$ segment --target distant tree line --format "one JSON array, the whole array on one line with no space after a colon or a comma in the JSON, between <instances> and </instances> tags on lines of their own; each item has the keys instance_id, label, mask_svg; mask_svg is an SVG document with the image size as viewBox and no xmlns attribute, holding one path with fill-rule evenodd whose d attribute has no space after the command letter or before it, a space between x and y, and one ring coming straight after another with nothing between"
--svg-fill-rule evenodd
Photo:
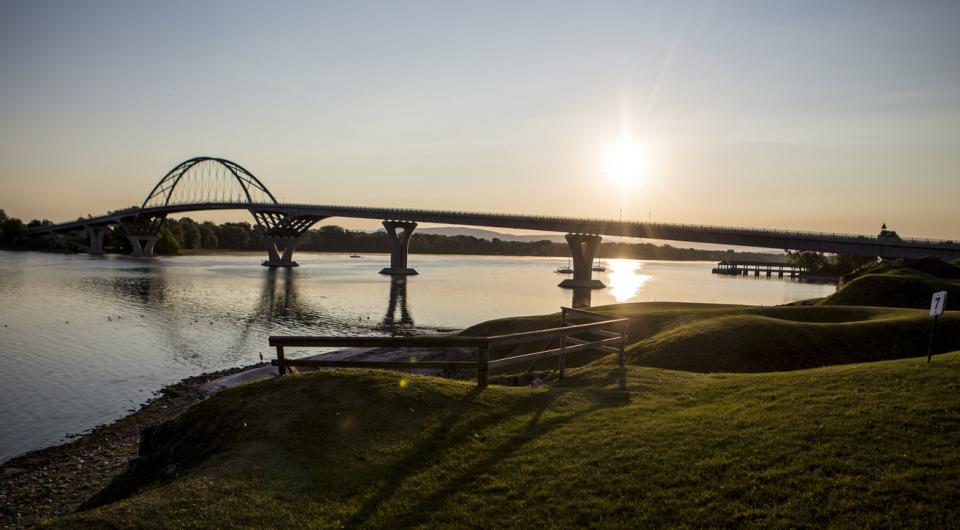
<instances>
[{"instance_id":1,"label":"distant tree line","mask_svg":"<svg viewBox=\"0 0 960 530\"><path fill-rule=\"evenodd\" d=\"M186 251L217 250L239 250L258 251L264 249L265 232L261 227L245 222L229 222L220 224L200 222L185 218L166 220L158 235L156 250L159 254L173 255ZM453 236L414 233L410 246L411 252L426 254L457 254L566 257L570 254L567 244L548 240L534 241L507 241L496 238L484 239L462 235ZM646 243L603 242L598 252L598 257L675 260L711 260L737 259L767 261L776 261L783 258L775 254L693 249ZM391 247L384 231L369 232L345 229L333 224L306 231L297 247L298 251L315 251L360 253L387 252ZM25 223L18 219L10 218L0 209L0 247L8 249L49 250L64 250L81 251L89 245L87 235L80 231L70 234L59 244L48 237L30 237L25 234L28 227L50 224L48 220ZM129 252L130 246L121 228L115 226L107 234L104 243L108 250L123 253Z\"/></svg>"},{"instance_id":2,"label":"distant tree line","mask_svg":"<svg viewBox=\"0 0 960 530\"><path fill-rule=\"evenodd\" d=\"M820 252L804 251L788 251L786 258L788 263L804 267L812 274L828 276L839 276L848 274L869 263L876 262L878 258L837 254L828 254Z\"/></svg>"}]
</instances>

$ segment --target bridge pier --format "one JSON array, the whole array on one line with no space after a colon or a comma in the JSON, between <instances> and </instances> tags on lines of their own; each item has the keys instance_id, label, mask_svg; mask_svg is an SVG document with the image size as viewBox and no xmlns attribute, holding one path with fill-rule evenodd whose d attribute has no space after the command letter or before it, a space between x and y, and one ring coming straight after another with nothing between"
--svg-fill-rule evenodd
<instances>
[{"instance_id":1,"label":"bridge pier","mask_svg":"<svg viewBox=\"0 0 960 530\"><path fill-rule=\"evenodd\" d=\"M136 257L156 257L154 250L158 237L157 235L128 235L127 238L131 245L132 249L131 256Z\"/></svg>"},{"instance_id":2,"label":"bridge pier","mask_svg":"<svg viewBox=\"0 0 960 530\"><path fill-rule=\"evenodd\" d=\"M105 237L108 232L108 228L104 226L91 226L89 225L84 228L89 237L89 253L93 255L103 255L105 252L103 242Z\"/></svg>"},{"instance_id":3,"label":"bridge pier","mask_svg":"<svg viewBox=\"0 0 960 530\"><path fill-rule=\"evenodd\" d=\"M559 286L566 288L581 288L598 289L606 287L601 280L592 279L592 271L593 261L602 238L598 235L571 233L567 233L566 239L570 248L574 269L574 278L562 280Z\"/></svg>"},{"instance_id":4,"label":"bridge pier","mask_svg":"<svg viewBox=\"0 0 960 530\"><path fill-rule=\"evenodd\" d=\"M51 239L63 250L69 253L70 249L69 241L66 234L57 232L51 232L50 235Z\"/></svg>"},{"instance_id":5,"label":"bridge pier","mask_svg":"<svg viewBox=\"0 0 960 530\"><path fill-rule=\"evenodd\" d=\"M592 295L592 288L573 288L572 303L571 307L578 309L591 307Z\"/></svg>"},{"instance_id":6,"label":"bridge pier","mask_svg":"<svg viewBox=\"0 0 960 530\"><path fill-rule=\"evenodd\" d=\"M408 267L408 262L409 245L410 239L417 225L417 222L397 221L389 221L382 221L391 244L391 263L389 268L385 268L380 271L381 274L398 275L417 275L418 271Z\"/></svg>"},{"instance_id":7,"label":"bridge pier","mask_svg":"<svg viewBox=\"0 0 960 530\"><path fill-rule=\"evenodd\" d=\"M268 256L268 259L262 263L263 266L272 267L296 267L300 265L292 259L294 250L299 241L299 237L283 236L265 237L265 244Z\"/></svg>"}]
</instances>

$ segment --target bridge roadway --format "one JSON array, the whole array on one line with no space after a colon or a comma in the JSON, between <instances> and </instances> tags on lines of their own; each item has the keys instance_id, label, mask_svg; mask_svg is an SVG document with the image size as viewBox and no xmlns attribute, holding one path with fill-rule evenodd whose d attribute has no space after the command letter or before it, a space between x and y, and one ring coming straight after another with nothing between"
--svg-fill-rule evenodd
<instances>
[{"instance_id":1,"label":"bridge roadway","mask_svg":"<svg viewBox=\"0 0 960 530\"><path fill-rule=\"evenodd\" d=\"M30 234L58 232L119 223L132 216L147 217L210 210L249 210L253 215L274 213L290 218L311 220L311 224L330 217L373 219L416 223L420 222L606 236L619 236L663 240L731 245L784 250L814 251L886 258L913 258L932 256L948 260L960 258L960 241L884 238L874 236L664 223L652 223L598 219L473 212L279 203L208 202L196 204L173 204L123 212L31 229Z\"/></svg>"},{"instance_id":2,"label":"bridge roadway","mask_svg":"<svg viewBox=\"0 0 960 530\"><path fill-rule=\"evenodd\" d=\"M410 237L419 222L566 233L573 263L573 278L562 280L561 287L584 288L601 288L604 284L592 278L592 264L603 235L791 250L814 251L886 258L913 258L932 256L950 260L960 258L960 242L900 238L886 230L877 237L854 235L628 221L490 213L280 203L260 180L237 163L221 158L202 156L183 161L163 176L140 206L101 216L28 229L29 234L49 234L66 245L62 232L84 230L89 237L91 254L102 254L109 225L118 224L129 241L135 257L151 257L161 227L167 215L209 210L248 210L263 231L268 258L262 265L273 267L294 267L293 253L302 235L319 221L332 217L381 219L392 248L390 265L380 273L401 276L418 273L407 264Z\"/></svg>"}]
</instances>

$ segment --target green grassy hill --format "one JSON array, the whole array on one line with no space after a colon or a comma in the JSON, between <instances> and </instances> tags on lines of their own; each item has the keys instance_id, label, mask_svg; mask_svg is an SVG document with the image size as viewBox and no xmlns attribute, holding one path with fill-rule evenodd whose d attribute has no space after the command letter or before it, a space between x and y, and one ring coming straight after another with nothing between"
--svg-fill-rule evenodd
<instances>
[{"instance_id":1,"label":"green grassy hill","mask_svg":"<svg viewBox=\"0 0 960 530\"><path fill-rule=\"evenodd\" d=\"M948 291L947 308L960 307L960 280L941 279L928 274L907 269L899 269L883 274L870 274L856 278L845 285L835 293L819 302L824 305L865 305L912 308L929 308L932 294L938 291Z\"/></svg>"},{"instance_id":2,"label":"green grassy hill","mask_svg":"<svg viewBox=\"0 0 960 530\"><path fill-rule=\"evenodd\" d=\"M845 285L835 293L819 302L823 305L844 305L916 308L929 308L932 293L939 291L948 291L948 307L960 307L960 266L934 258L923 258L914 260L889 260L875 263L864 267L848 276Z\"/></svg>"},{"instance_id":3,"label":"green grassy hill","mask_svg":"<svg viewBox=\"0 0 960 530\"><path fill-rule=\"evenodd\" d=\"M99 500L114 502L53 522L53 526L92 527L447 527L535 527L749 526L758 527L833 526L951 526L960 518L960 351L933 360L910 359L775 373L710 375L631 366L624 373L604 363L578 369L556 386L531 388L491 387L479 392L471 383L388 372L336 371L275 379L230 389L198 404L147 438L147 453ZM716 315L683 316L661 307L636 332L680 332L696 320L776 318L741 314L737 308L703 309ZM854 308L845 315L854 322L885 322L891 316ZM836 315L826 311L808 317L838 326Z\"/></svg>"},{"instance_id":4,"label":"green grassy hill","mask_svg":"<svg viewBox=\"0 0 960 530\"><path fill-rule=\"evenodd\" d=\"M903 358L925 354L931 321L925 310L871 307L821 306L783 306L765 307L678 303L637 303L597 307L593 311L631 319L627 360L630 364L699 372L762 372L792 370L840 364ZM465 330L464 335L485 335L539 329L559 324L559 314L490 321ZM951 311L941 318L934 350L940 352L960 349L960 312ZM554 362L538 363L539 370L555 366ZM597 359L589 357L581 357L573 362ZM503 351L501 355L522 353L518 351ZM527 345L526 350L545 345Z\"/></svg>"}]
</instances>

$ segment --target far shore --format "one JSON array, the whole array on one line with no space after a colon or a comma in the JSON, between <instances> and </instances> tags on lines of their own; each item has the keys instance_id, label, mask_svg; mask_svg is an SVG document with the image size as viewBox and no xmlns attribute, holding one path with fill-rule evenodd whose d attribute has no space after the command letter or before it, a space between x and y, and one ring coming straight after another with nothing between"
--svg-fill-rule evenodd
<instances>
[{"instance_id":1,"label":"far shore","mask_svg":"<svg viewBox=\"0 0 960 530\"><path fill-rule=\"evenodd\" d=\"M264 255L264 251L252 249L181 249L178 254L162 254L155 257L166 258L182 256L191 256L242 255L257 256ZM569 255L496 254L490 253L423 252L411 250L410 255L447 256L502 257L537 258L546 260L567 259ZM297 255L310 254L332 255L389 256L391 252L383 251L297 250L294 255L295 262ZM692 258L686 259L681 258L669 259L649 257L613 256L598 256L597 259L626 259L644 261L666 262L717 263L715 259ZM38 252L73 255L86 253L77 251L64 251L56 249L24 249L0 248L1 251L18 252ZM765 254L771 263L780 263L783 256L775 253ZM126 253L108 252L104 256L129 257Z\"/></svg>"}]
</instances>

